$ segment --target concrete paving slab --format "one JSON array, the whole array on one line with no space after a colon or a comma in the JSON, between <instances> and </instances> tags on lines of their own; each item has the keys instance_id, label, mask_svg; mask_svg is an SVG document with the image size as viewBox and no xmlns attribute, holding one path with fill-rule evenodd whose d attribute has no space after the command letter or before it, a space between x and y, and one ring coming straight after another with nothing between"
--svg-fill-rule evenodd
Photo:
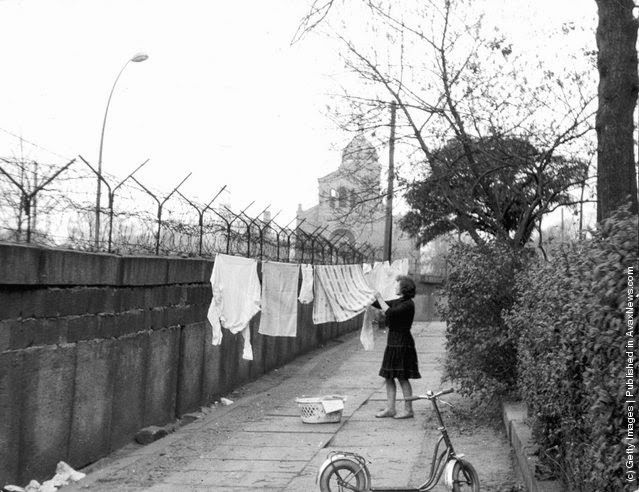
<instances>
[{"instance_id":1,"label":"concrete paving slab","mask_svg":"<svg viewBox=\"0 0 639 492\"><path fill-rule=\"evenodd\" d=\"M301 474L295 477L281 490L285 492L291 492L310 491L319 490L319 489L316 483L316 470L315 472L306 474Z\"/></svg>"},{"instance_id":2,"label":"concrete paving slab","mask_svg":"<svg viewBox=\"0 0 639 492\"><path fill-rule=\"evenodd\" d=\"M296 417L299 417L299 410L296 405L295 407L289 406L283 406L281 407L276 407L268 410L266 414L268 416Z\"/></svg>"},{"instance_id":3,"label":"concrete paving slab","mask_svg":"<svg viewBox=\"0 0 639 492\"><path fill-rule=\"evenodd\" d=\"M289 461L310 460L316 453L318 449L305 447L297 447L292 448L273 446L240 446L233 444L226 446L218 446L203 456L218 457L222 456L226 459L243 459L249 461L255 459L279 461Z\"/></svg>"},{"instance_id":4,"label":"concrete paving slab","mask_svg":"<svg viewBox=\"0 0 639 492\"><path fill-rule=\"evenodd\" d=\"M258 421L253 422L249 422L245 425L243 430L257 432L276 432L284 430L302 433L327 433L332 434L337 431L342 423L327 423L311 424L303 423L299 416L266 416Z\"/></svg>"},{"instance_id":5,"label":"concrete paving slab","mask_svg":"<svg viewBox=\"0 0 639 492\"><path fill-rule=\"evenodd\" d=\"M176 488L174 484L165 484L161 483L153 486L149 488L140 489L136 489L131 492L137 492L142 490L146 491L159 492L175 492ZM210 487L205 485L201 486L195 486L191 485L187 486L185 485L179 488L180 492L200 492L209 491Z\"/></svg>"},{"instance_id":6,"label":"concrete paving slab","mask_svg":"<svg viewBox=\"0 0 639 492\"><path fill-rule=\"evenodd\" d=\"M202 457L191 461L185 466L184 470L211 471L209 470L224 471L247 471L257 473L268 473L272 471L287 473L300 473L307 465L308 461L304 460L297 460L279 461L255 459L248 462L245 460L239 460L215 458L206 458Z\"/></svg>"},{"instance_id":7,"label":"concrete paving slab","mask_svg":"<svg viewBox=\"0 0 639 492\"><path fill-rule=\"evenodd\" d=\"M176 487L176 490L183 485L190 486L208 486L210 490L219 490L219 488L235 487L239 488L264 490L265 489L281 489L289 483L295 475L294 473L286 473L271 471L269 473L238 471L209 471L205 472L195 471L179 471L163 479L162 483Z\"/></svg>"},{"instance_id":8,"label":"concrete paving slab","mask_svg":"<svg viewBox=\"0 0 639 492\"><path fill-rule=\"evenodd\" d=\"M309 447L319 449L325 446L333 435L325 433L306 433L281 431L268 433L247 431L245 432L235 433L227 438L227 442L239 446L260 446L266 441L270 447L285 447L289 448L302 447Z\"/></svg>"}]
</instances>

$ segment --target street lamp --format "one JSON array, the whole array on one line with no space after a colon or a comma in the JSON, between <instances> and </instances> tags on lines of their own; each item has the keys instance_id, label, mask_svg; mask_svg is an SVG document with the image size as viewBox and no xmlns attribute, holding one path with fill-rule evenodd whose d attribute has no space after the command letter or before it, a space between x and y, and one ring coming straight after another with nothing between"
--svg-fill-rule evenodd
<instances>
[{"instance_id":1,"label":"street lamp","mask_svg":"<svg viewBox=\"0 0 639 492\"><path fill-rule=\"evenodd\" d=\"M98 165L97 172L98 176L97 181L96 206L95 215L95 247L97 251L99 248L100 224L100 212L101 190L102 162L103 145L107 116L112 96L116 85L120 77L127 65L131 62L139 63L148 59L148 55L142 53L138 53L128 60L126 62L118 74L115 80L108 98L102 127L99 149Z\"/></svg>"}]
</instances>

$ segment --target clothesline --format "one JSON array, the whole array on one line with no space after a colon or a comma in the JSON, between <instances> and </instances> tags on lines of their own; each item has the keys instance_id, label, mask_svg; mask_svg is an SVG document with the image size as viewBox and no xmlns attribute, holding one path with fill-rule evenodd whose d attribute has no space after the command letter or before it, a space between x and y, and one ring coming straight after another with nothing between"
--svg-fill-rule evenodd
<instances>
[{"instance_id":1,"label":"clothesline","mask_svg":"<svg viewBox=\"0 0 639 492\"><path fill-rule=\"evenodd\" d=\"M244 341L243 359L253 360L249 326L250 321L258 312L262 312L258 333L263 335L293 337L297 336L297 318L298 302L306 304L313 302L313 323L343 322L365 312L374 300L374 295L378 290L387 300L395 297L394 285L397 274L406 274L408 270L408 260L404 259L393 262L376 262L373 266L366 264L338 265L323 265L297 264L266 261L262 262L262 280L261 284L258 276L256 259L217 254L211 276L212 298L207 317L212 325L212 344L221 345L223 327L233 333L241 333ZM365 349L370 350L372 346L372 327L369 316L365 316L361 339ZM299 276L301 270L302 284L298 294Z\"/></svg>"}]
</instances>

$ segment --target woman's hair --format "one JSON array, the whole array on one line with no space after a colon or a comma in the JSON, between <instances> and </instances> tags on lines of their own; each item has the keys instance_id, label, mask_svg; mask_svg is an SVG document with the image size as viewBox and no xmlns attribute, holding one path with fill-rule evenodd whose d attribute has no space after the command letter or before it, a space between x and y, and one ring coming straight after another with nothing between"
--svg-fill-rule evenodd
<instances>
[{"instance_id":1,"label":"woman's hair","mask_svg":"<svg viewBox=\"0 0 639 492\"><path fill-rule=\"evenodd\" d=\"M414 282L409 276L400 275L395 278L399 283L399 289L402 296L406 298L414 298L416 293L416 287Z\"/></svg>"}]
</instances>

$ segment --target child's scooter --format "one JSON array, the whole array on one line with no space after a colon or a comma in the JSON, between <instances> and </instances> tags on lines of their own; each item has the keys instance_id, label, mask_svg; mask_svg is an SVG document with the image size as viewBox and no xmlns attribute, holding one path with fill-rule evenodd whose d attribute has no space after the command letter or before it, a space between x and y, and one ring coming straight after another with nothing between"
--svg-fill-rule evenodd
<instances>
[{"instance_id":1,"label":"child's scooter","mask_svg":"<svg viewBox=\"0 0 639 492\"><path fill-rule=\"evenodd\" d=\"M348 491L367 492L375 491L414 492L420 492L432 490L443 475L446 486L453 492L469 491L476 492L480 491L478 474L472 465L454 452L453 446L437 405L437 401L440 396L452 393L454 389L450 389L434 394L430 390L425 395L413 396L408 400L430 400L440 425L439 430L441 435L435 446L429 474L427 481L417 488L393 487L376 488L371 486L371 476L363 457L355 453L340 451L334 451L330 453L318 472L317 481L322 492ZM438 452L443 440L445 448Z\"/></svg>"}]
</instances>

